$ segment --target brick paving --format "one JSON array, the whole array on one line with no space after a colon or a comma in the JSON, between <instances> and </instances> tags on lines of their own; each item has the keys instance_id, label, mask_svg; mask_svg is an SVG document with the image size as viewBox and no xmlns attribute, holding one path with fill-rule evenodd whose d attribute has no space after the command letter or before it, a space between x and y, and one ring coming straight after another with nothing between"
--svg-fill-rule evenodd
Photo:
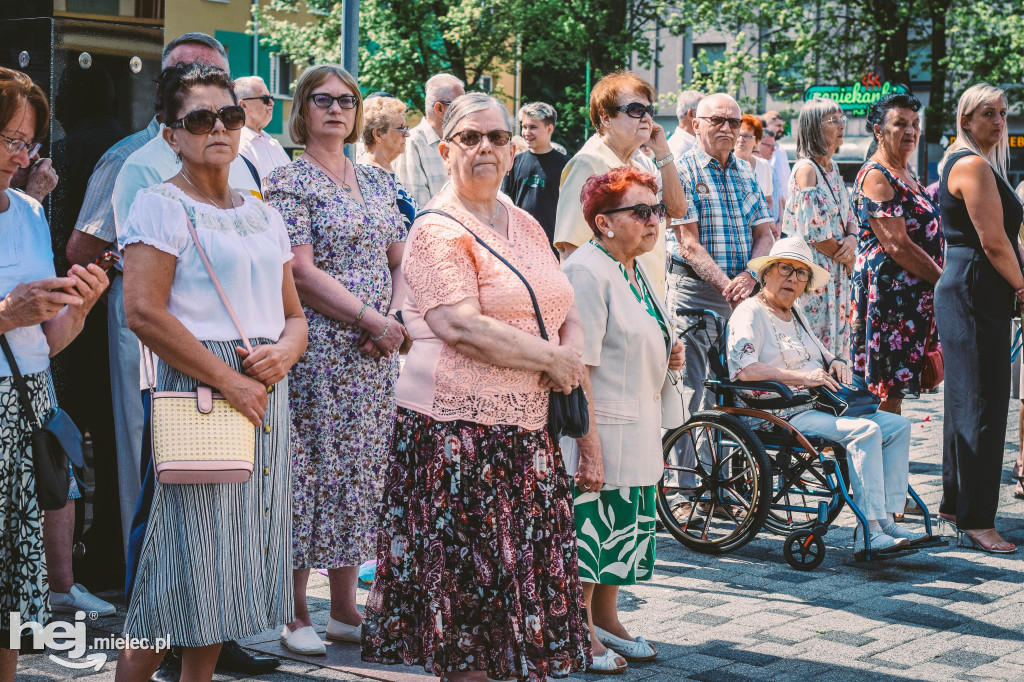
<instances>
[{"instance_id":1,"label":"brick paving","mask_svg":"<svg viewBox=\"0 0 1024 682\"><path fill-rule=\"evenodd\" d=\"M782 557L782 538L764 532L737 552L717 557L690 552L665 533L658 537L658 564L653 581L621 590L622 621L633 634L642 634L660 650L657 661L634 665L618 679L623 682L691 679L727 682L735 680L1024 680L1024 554L995 556L949 546L926 549L915 555L880 563L856 563L851 552L853 515L845 511L825 538L828 556L814 572L804 573L791 570ZM940 497L942 393L906 402L905 414L914 423L910 481L934 515ZM354 645L330 644L327 658L285 658L277 673L253 678L267 682L290 680L425 680L422 670L362 664ZM1024 501L1013 498L1010 474L1017 448L1016 402L1011 409L1005 451L999 522L1005 538L1024 545ZM64 669L43 654L22 657L18 679L35 682L86 677L92 682L114 680L114 665L110 659L98 672ZM327 579L315 574L310 586L310 605L321 629L327 624ZM88 641L119 629L124 608L117 615L89 623ZM272 632L246 642L250 647L285 655ZM604 676L577 674L576 680L598 680ZM217 680L243 679L238 676L216 675ZM112 659L116 652L100 651Z\"/></svg>"}]
</instances>

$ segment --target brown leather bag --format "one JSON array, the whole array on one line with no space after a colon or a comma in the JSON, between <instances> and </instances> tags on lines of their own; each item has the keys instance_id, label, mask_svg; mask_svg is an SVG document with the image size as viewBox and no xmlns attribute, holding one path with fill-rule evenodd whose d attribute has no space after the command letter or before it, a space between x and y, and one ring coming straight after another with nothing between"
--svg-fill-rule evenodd
<instances>
[{"instance_id":1,"label":"brown leather bag","mask_svg":"<svg viewBox=\"0 0 1024 682\"><path fill-rule=\"evenodd\" d=\"M944 378L944 360L943 355L933 321L929 336L925 344L922 365L921 390L934 390L941 384Z\"/></svg>"}]
</instances>

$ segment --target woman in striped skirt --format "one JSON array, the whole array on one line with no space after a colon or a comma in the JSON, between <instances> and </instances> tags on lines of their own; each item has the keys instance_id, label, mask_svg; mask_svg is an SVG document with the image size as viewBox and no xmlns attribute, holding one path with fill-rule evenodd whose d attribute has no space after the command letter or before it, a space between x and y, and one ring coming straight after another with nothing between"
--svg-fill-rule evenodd
<instances>
[{"instance_id":1,"label":"woman in striped skirt","mask_svg":"<svg viewBox=\"0 0 1024 682\"><path fill-rule=\"evenodd\" d=\"M165 121L164 138L181 160L181 173L138 194L119 238L125 253L125 305L130 328L161 359L156 388L162 391L190 391L203 384L219 392L257 427L253 478L242 484L157 484L125 622L125 636L151 643L166 636L170 645L183 647L183 679L211 679L223 641L244 638L293 619L291 580L291 495L287 372L306 348L307 328L291 275L289 240L280 216L263 203L237 193L228 186L229 166L236 154L245 114L237 104L228 73L213 66L192 64L166 69L161 76ZM118 680L147 680L159 663L164 651L145 648L124 650L118 658ZM248 353L200 258L187 226L190 220L253 350Z\"/></svg>"}]
</instances>

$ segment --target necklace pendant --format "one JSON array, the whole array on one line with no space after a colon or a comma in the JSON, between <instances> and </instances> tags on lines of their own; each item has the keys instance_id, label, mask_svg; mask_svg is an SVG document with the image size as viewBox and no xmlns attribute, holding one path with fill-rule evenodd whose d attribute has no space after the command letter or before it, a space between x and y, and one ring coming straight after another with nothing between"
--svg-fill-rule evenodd
<instances>
[{"instance_id":1,"label":"necklace pendant","mask_svg":"<svg viewBox=\"0 0 1024 682\"><path fill-rule=\"evenodd\" d=\"M344 191L349 194L352 192L350 191L352 191L350 186L346 184L344 184L343 187Z\"/></svg>"}]
</instances>

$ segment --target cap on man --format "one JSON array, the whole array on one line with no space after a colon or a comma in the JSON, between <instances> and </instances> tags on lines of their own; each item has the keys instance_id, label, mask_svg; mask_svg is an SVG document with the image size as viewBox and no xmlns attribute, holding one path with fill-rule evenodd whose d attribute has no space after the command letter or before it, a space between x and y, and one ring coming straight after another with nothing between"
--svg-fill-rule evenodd
<instances>
[{"instance_id":1,"label":"cap on man","mask_svg":"<svg viewBox=\"0 0 1024 682\"><path fill-rule=\"evenodd\" d=\"M551 140L558 114L552 105L541 102L535 102L523 106L520 110L518 116L522 136L526 141L528 149L514 158L513 166L503 181L502 190L511 197L514 203L528 212L539 222L547 234L550 242L553 239L561 174L569 159L565 154L554 149Z\"/></svg>"},{"instance_id":2,"label":"cap on man","mask_svg":"<svg viewBox=\"0 0 1024 682\"><path fill-rule=\"evenodd\" d=\"M453 100L465 93L464 82L450 74L436 74L425 83L425 116L410 132L405 151L395 164L399 178L406 190L412 194L418 206L423 207L447 183L447 175L438 147L440 142L441 126L446 110Z\"/></svg>"},{"instance_id":3,"label":"cap on man","mask_svg":"<svg viewBox=\"0 0 1024 682\"><path fill-rule=\"evenodd\" d=\"M241 133L239 148L239 153L249 159L255 165L261 181L276 168L288 164L290 160L280 143L264 130L273 118L275 102L262 78L258 76L245 76L234 80L235 92L239 103L246 111L246 124Z\"/></svg>"}]
</instances>

